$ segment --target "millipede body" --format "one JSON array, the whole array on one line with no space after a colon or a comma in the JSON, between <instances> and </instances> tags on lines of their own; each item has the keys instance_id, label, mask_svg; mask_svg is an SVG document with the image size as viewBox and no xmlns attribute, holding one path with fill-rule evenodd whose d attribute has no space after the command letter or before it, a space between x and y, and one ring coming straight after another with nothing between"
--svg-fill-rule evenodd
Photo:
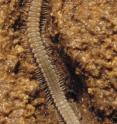
<instances>
[{"instance_id":1,"label":"millipede body","mask_svg":"<svg viewBox=\"0 0 117 124\"><path fill-rule=\"evenodd\" d=\"M60 75L58 75L55 65L52 64L52 56L51 58L48 54L48 52L45 47L43 41L44 43L42 36L41 38L40 27L40 22L41 10L43 2L43 0L32 0L32 3L31 1L27 22L27 32L28 40L30 44L31 48L35 58L38 65L41 69L41 71L47 83L48 88L55 105L63 119L66 124L80 124L78 117L76 115L72 109L69 103L66 98L64 93L61 87L61 83L64 83L63 80L60 80ZM43 25L43 22L42 23Z\"/></svg>"}]
</instances>

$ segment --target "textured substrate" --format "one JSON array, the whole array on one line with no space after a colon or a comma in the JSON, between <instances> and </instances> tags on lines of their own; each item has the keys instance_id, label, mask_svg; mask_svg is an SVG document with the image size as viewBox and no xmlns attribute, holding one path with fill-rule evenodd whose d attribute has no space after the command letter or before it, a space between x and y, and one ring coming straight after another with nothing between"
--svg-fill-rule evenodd
<instances>
[{"instance_id":1,"label":"textured substrate","mask_svg":"<svg viewBox=\"0 0 117 124\"><path fill-rule=\"evenodd\" d=\"M72 67L74 68L74 72L78 78L82 76L85 83L85 87L89 96L90 106L87 107L104 123L117 123L117 1L115 0L69 0L65 1L61 0L52 0L51 5L52 5L51 10L52 10L50 22L50 26L48 30L52 39L54 43L60 43L65 53L72 62L73 62ZM79 83L81 82L76 82Z\"/></svg>"},{"instance_id":2,"label":"textured substrate","mask_svg":"<svg viewBox=\"0 0 117 124\"><path fill-rule=\"evenodd\" d=\"M53 124L57 124L56 118L53 109L49 110L46 106L46 101L44 92L40 90L40 86L39 82L36 77L35 72L37 69L37 67L35 63L29 47L25 32L26 30L26 26L25 28L26 23L25 21L27 16L28 8L29 8L27 3L30 3L30 1L9 0L0 0L0 124L49 124L49 123Z\"/></svg>"}]
</instances>

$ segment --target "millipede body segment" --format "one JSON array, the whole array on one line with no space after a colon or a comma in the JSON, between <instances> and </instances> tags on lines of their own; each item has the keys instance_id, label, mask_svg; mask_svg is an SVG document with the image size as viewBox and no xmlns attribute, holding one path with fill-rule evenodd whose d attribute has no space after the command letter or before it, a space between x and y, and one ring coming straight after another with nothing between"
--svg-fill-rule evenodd
<instances>
[{"instance_id":1,"label":"millipede body segment","mask_svg":"<svg viewBox=\"0 0 117 124\"><path fill-rule=\"evenodd\" d=\"M47 85L49 89L50 93L55 105L63 119L66 124L80 124L78 117L76 115L72 109L69 103L66 98L64 93L60 85L61 83L65 83L61 80L60 79L60 75L57 74L56 68L52 63L52 58L49 56L47 51L42 40L40 30L40 23L41 9L43 1L44 0L32 0L29 11L27 25L27 34L30 45L35 58L36 58L36 61L39 66L40 67L44 77L47 83Z\"/></svg>"}]
</instances>

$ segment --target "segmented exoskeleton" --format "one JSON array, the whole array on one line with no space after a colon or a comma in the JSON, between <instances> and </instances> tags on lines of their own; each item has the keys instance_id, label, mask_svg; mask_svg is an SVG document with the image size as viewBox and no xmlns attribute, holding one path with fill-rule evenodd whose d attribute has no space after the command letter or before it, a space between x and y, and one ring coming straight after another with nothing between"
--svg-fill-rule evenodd
<instances>
[{"instance_id":1,"label":"segmented exoskeleton","mask_svg":"<svg viewBox=\"0 0 117 124\"><path fill-rule=\"evenodd\" d=\"M61 80L61 78L59 74L57 73L55 65L52 64L52 60L51 56L48 55L48 51L46 49L44 45L44 38L41 37L40 28L40 24L44 25L42 24L44 23L40 23L41 10L43 1L41 0L32 0L29 11L28 17L27 28L27 32L28 40L32 49L33 54L36 59L36 61L41 69L41 71L47 83L47 85L48 87L53 100L56 107L60 113L66 124L79 124L79 121L77 117L68 102L61 87L61 84L64 84L63 80ZM45 13L46 15L46 12ZM43 32L43 29L42 30Z\"/></svg>"}]
</instances>

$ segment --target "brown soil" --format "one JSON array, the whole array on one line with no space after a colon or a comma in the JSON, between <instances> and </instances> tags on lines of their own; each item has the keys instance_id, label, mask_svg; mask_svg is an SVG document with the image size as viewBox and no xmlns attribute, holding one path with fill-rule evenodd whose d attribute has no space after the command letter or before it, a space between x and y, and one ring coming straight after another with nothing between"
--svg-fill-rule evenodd
<instances>
[{"instance_id":1,"label":"brown soil","mask_svg":"<svg viewBox=\"0 0 117 124\"><path fill-rule=\"evenodd\" d=\"M117 63L116 65L117 57L117 0L66 0L51 0L50 9L51 7L51 12L50 16L47 30L50 34L47 34L55 45L61 51L60 54L66 58L65 61L69 68L70 72L76 82L70 86L75 87L75 93L77 98L78 106L81 110L82 118L86 118L83 123L96 124L113 124L117 123ZM47 109L46 104L45 92L40 89L40 82L37 80L35 72L37 69L37 65L36 65L27 40L25 32L26 28L26 19L28 11L30 0L0 0L0 66L0 124L56 124L58 123L54 108L49 107L52 109Z\"/></svg>"},{"instance_id":2,"label":"brown soil","mask_svg":"<svg viewBox=\"0 0 117 124\"><path fill-rule=\"evenodd\" d=\"M49 110L48 108L47 110L46 103L45 94L40 88L40 84L38 80L36 78L35 71L37 70L37 66L35 63L34 59L27 41L25 32L26 28L25 26L26 24L26 19L28 10L28 6L26 3L30 2L28 0L22 3L18 2L18 0L0 0L0 124L57 124L57 121L55 113L53 109Z\"/></svg>"},{"instance_id":3,"label":"brown soil","mask_svg":"<svg viewBox=\"0 0 117 124\"><path fill-rule=\"evenodd\" d=\"M49 31L54 43L57 41L61 45L64 50L64 54L68 55L69 63L67 59L67 61L70 66L72 63L73 72L78 79L76 82L82 88L86 90L82 91L88 95L88 100L91 104L86 105L88 110L90 110L92 114L94 114L101 123L117 123L117 62L117 6L117 1L113 0L83 0L85 1L79 0L69 0L65 1L61 0L52 0L51 4L52 4L51 22L48 31ZM83 87L78 83L84 83ZM82 103L86 104L86 101L82 101Z\"/></svg>"}]
</instances>

